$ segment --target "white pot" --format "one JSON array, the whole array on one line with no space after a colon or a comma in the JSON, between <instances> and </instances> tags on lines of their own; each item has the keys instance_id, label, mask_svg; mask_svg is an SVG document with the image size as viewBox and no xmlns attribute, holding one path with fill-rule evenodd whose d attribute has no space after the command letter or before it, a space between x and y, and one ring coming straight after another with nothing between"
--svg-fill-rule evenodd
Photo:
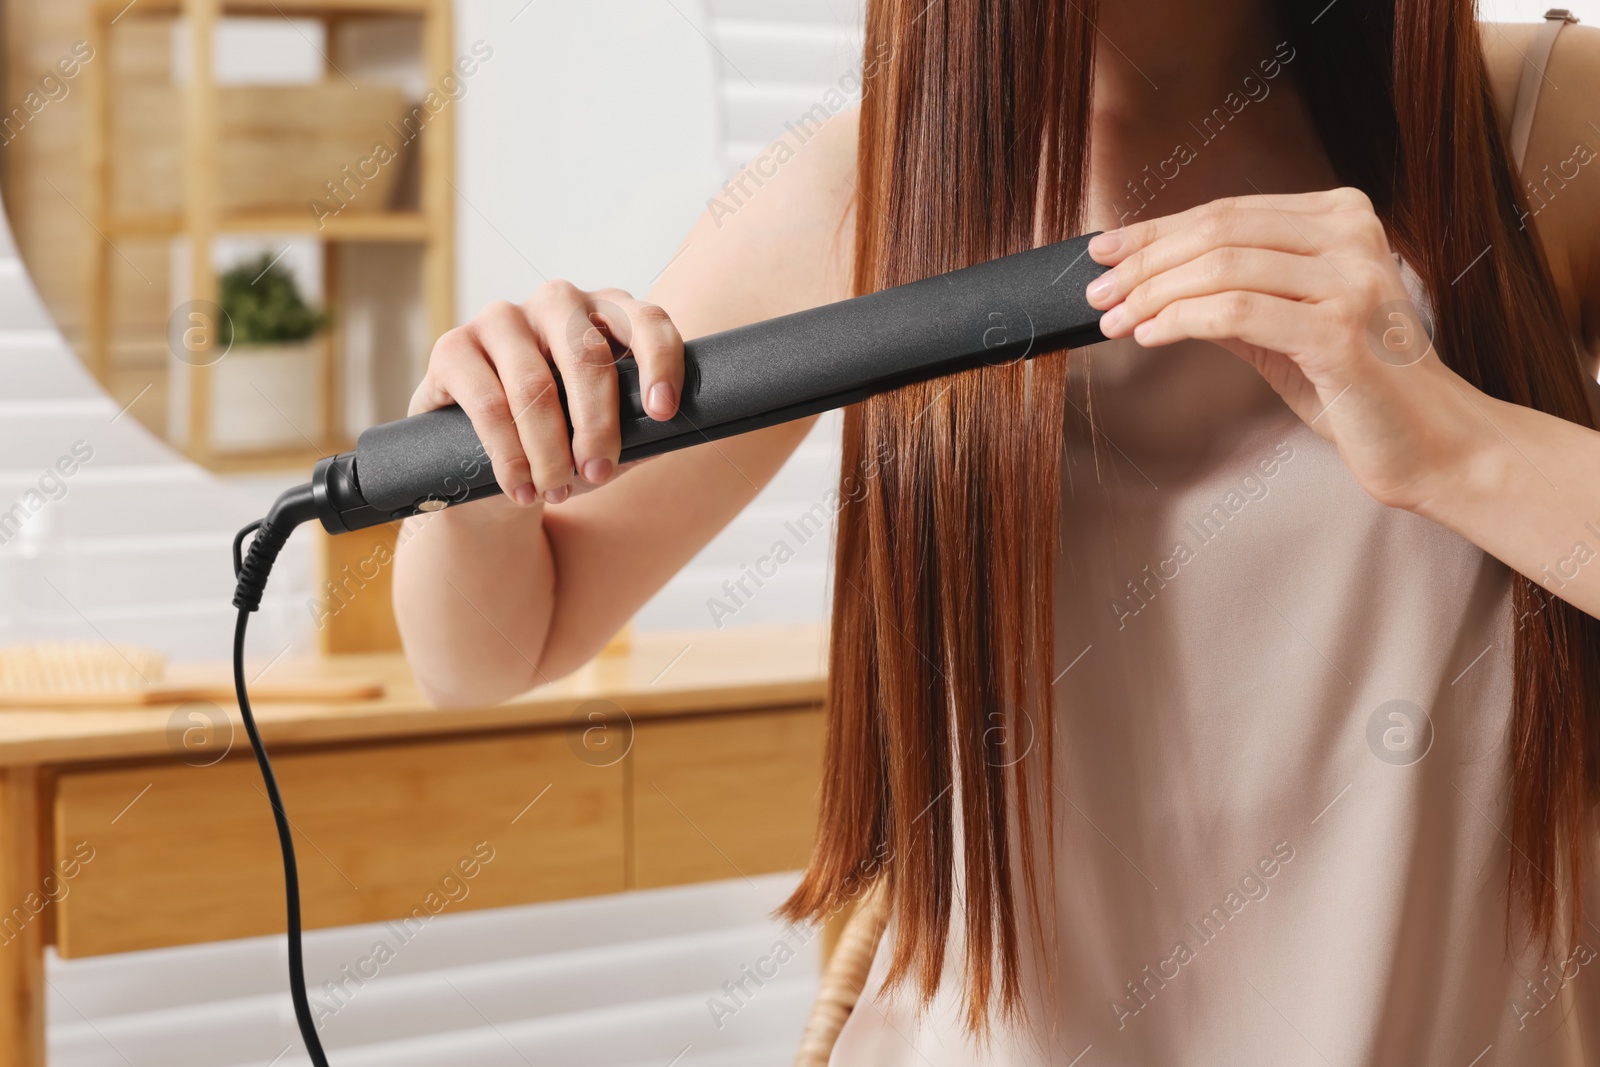
<instances>
[{"instance_id":1,"label":"white pot","mask_svg":"<svg viewBox=\"0 0 1600 1067\"><path fill-rule=\"evenodd\" d=\"M266 345L235 345L210 369L212 401L210 422L213 447L218 452L284 448L312 448L322 442L323 385L320 373L327 337L318 336L302 342Z\"/></svg>"}]
</instances>

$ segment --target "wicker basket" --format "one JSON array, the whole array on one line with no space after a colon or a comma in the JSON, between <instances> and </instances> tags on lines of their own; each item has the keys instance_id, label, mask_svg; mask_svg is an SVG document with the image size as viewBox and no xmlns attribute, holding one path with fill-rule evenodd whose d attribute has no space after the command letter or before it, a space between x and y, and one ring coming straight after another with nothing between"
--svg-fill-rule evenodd
<instances>
[{"instance_id":1,"label":"wicker basket","mask_svg":"<svg viewBox=\"0 0 1600 1067\"><path fill-rule=\"evenodd\" d=\"M345 166L365 184L350 181L343 211L369 212L389 210L410 149L405 143L412 106L399 88L370 85L357 89L343 81L329 80L307 85L229 86L219 88L219 207L225 213L306 211L312 199L340 209L324 183L345 181ZM114 98L115 185L112 194L115 213L125 216L170 215L183 210L183 88L170 85L132 84ZM381 143L396 155L386 163L375 162L375 147Z\"/></svg>"}]
</instances>

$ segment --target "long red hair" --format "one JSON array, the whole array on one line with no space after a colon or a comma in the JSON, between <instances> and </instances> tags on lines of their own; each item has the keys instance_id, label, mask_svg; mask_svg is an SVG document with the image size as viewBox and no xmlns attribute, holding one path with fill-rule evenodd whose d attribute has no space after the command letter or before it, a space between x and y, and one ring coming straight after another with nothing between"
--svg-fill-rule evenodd
<instances>
[{"instance_id":1,"label":"long red hair","mask_svg":"<svg viewBox=\"0 0 1600 1067\"><path fill-rule=\"evenodd\" d=\"M1041 878L1050 876L1053 559L1056 551L1066 352L906 388L859 404L845 414L842 471L850 477L872 457L889 457L839 511L822 815L812 863L783 912L792 919L818 919L849 903L866 871L888 877L895 922L889 980L929 1000L940 985L953 910L961 909L966 1007L974 1029L1021 1006L1022 907L1043 923ZM1438 350L1452 368L1487 394L1592 426L1580 367L1544 256L1520 221L1528 210L1494 111L1472 0L1281 0L1275 5L1282 35L1296 51L1292 69L1341 183L1364 190L1431 295ZM865 53L892 58L868 71L860 117L854 289L862 294L1068 237L1085 227L1096 0L869 0ZM1547 950L1563 917L1575 934L1600 770L1600 622L1515 575L1515 682L1510 747L1512 852L1507 910Z\"/></svg>"}]
</instances>

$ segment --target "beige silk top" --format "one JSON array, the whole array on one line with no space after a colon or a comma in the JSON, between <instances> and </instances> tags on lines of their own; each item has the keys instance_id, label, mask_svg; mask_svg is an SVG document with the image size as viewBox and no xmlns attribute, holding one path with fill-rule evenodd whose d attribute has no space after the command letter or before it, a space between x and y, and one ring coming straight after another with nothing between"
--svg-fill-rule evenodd
<instances>
[{"instance_id":1,"label":"beige silk top","mask_svg":"<svg viewBox=\"0 0 1600 1067\"><path fill-rule=\"evenodd\" d=\"M1506 946L1508 736L1514 630L1509 569L1465 540L1419 517L1379 505L1359 487L1331 445L1302 423L1250 367L1219 347L1194 341L1148 351L1125 338L1075 353L1064 450L1062 540L1057 582L1057 755L1056 992L1034 984L1036 1030L1002 1030L986 1048L965 1035L954 949L941 995L926 1013L879 992L889 937L830 1061L843 1067L1230 1065L1560 1067L1600 1064L1600 928L1590 924L1550 965ZM1415 273L1402 267L1420 309L1428 306ZM1591 878L1585 911L1600 917L1600 897ZM1089 433L1087 376L1098 440Z\"/></svg>"}]
</instances>

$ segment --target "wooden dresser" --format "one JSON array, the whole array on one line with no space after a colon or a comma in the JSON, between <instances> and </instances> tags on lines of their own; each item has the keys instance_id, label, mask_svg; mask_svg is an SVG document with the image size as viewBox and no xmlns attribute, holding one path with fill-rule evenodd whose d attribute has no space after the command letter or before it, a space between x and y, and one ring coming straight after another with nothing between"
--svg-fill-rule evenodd
<instances>
[{"instance_id":1,"label":"wooden dresser","mask_svg":"<svg viewBox=\"0 0 1600 1067\"><path fill-rule=\"evenodd\" d=\"M449 893L449 880L486 843L495 854L456 909L495 907L792 869L805 865L814 829L823 737L824 639L819 627L803 626L641 635L564 679L500 706L439 710L422 701L398 653L343 655L267 666L267 677L342 676L383 678L385 697L355 704L260 704L256 710L293 823L308 928L399 919ZM0 712L0 1067L43 1067L44 948L74 957L269 934L284 929L282 874L271 812L237 709L230 705Z\"/></svg>"}]
</instances>

